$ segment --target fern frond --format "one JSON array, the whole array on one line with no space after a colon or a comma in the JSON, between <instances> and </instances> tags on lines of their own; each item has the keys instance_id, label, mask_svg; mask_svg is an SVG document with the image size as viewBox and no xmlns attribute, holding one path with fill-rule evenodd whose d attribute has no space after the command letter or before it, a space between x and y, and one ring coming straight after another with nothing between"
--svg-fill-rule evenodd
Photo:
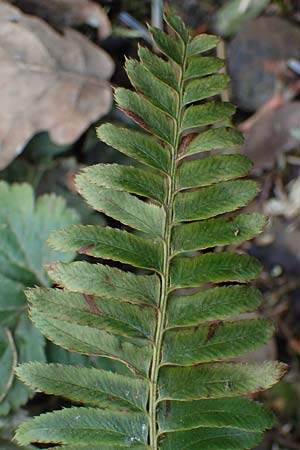
<instances>
[{"instance_id":1,"label":"fern frond","mask_svg":"<svg viewBox=\"0 0 300 450\"><path fill-rule=\"evenodd\" d=\"M216 72L224 65L218 58L201 54L216 47L218 40L215 36L201 35L192 39L182 21L177 16L167 16L166 21L172 33L150 28L155 44L166 57L155 56L147 48L139 48L139 61L127 60L126 70L136 92L121 88L115 90L115 98L119 108L147 132L142 132L106 124L99 127L97 133L100 139L142 164L143 168L101 164L84 169L77 178L78 190L93 208L129 227L132 231L91 226L74 226L52 234L49 244L59 251L74 252L126 264L134 268L146 269L146 273L130 272L111 266L80 261L68 264L58 263L48 268L49 276L61 289L34 289L27 292L32 320L49 339L69 350L114 359L125 365L122 373L111 373L101 369L32 363L18 367L18 375L33 389L60 396L83 405L40 416L23 424L16 433L16 440L24 445L34 442L55 444L57 449L146 450L216 450L250 449L258 443L264 430L272 426L272 416L259 404L242 397L271 387L284 374L285 366L279 363L245 364L231 359L255 350L269 340L274 328L268 320L237 318L241 314L254 311L261 303L261 293L249 283L259 275L261 267L256 259L247 255L212 251L215 246L234 244L253 237L262 230L265 220L260 214L231 214L252 201L258 190L257 183L244 178L251 170L251 163L245 156L234 154L203 157L202 153L241 145L241 134L230 127L235 107L229 103L205 100L227 88L228 78Z\"/></svg>"}]
</instances>

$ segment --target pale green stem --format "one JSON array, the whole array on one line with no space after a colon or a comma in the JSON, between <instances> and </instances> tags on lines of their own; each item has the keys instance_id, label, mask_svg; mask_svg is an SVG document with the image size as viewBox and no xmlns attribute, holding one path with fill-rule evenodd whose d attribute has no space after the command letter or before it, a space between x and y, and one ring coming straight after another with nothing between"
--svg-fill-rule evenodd
<instances>
[{"instance_id":1,"label":"pale green stem","mask_svg":"<svg viewBox=\"0 0 300 450\"><path fill-rule=\"evenodd\" d=\"M154 344L154 348L153 355L150 378L149 407L149 441L151 450L158 450L157 433L157 423L158 379L161 356L162 345L166 319L167 305L169 286L169 276L170 262L172 254L171 243L171 233L173 222L173 202L176 189L175 185L177 161L177 155L180 143L180 133L182 117L183 78L183 74L185 69L186 58L184 55L184 60L179 77L179 97L174 140L174 145L171 150L171 168L168 180L168 188L167 199L165 207L166 215L166 219L164 233L164 257L162 274L161 279L161 291L158 310L158 318Z\"/></svg>"}]
</instances>

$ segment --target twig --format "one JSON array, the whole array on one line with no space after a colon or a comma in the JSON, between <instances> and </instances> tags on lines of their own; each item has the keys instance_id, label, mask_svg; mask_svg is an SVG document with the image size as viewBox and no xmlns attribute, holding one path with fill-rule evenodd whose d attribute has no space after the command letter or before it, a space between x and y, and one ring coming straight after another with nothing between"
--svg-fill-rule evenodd
<instances>
[{"instance_id":1,"label":"twig","mask_svg":"<svg viewBox=\"0 0 300 450\"><path fill-rule=\"evenodd\" d=\"M282 321L279 321L279 327L284 336L287 340L289 346L293 351L299 355L300 355L300 341L294 337L290 330L290 329L286 323Z\"/></svg>"},{"instance_id":2,"label":"twig","mask_svg":"<svg viewBox=\"0 0 300 450\"><path fill-rule=\"evenodd\" d=\"M0 402L2 402L3 401L12 385L14 379L16 366L17 366L17 353L13 337L10 330L8 328L4 330L6 334L8 339L9 345L11 347L13 360L12 358L12 369L4 390L1 396L0 397Z\"/></svg>"},{"instance_id":3,"label":"twig","mask_svg":"<svg viewBox=\"0 0 300 450\"><path fill-rule=\"evenodd\" d=\"M124 11L120 13L118 17L121 22L128 27L139 32L141 38L142 38L147 42L152 45L152 40L148 31L144 26L128 13Z\"/></svg>"},{"instance_id":4,"label":"twig","mask_svg":"<svg viewBox=\"0 0 300 450\"><path fill-rule=\"evenodd\" d=\"M163 1L161 0L152 0L151 20L151 22L152 26L157 28L162 29L163 27Z\"/></svg>"},{"instance_id":5,"label":"twig","mask_svg":"<svg viewBox=\"0 0 300 450\"><path fill-rule=\"evenodd\" d=\"M290 441L289 439L281 435L276 433L275 438L276 441L280 444L292 450L300 450L300 443Z\"/></svg>"}]
</instances>

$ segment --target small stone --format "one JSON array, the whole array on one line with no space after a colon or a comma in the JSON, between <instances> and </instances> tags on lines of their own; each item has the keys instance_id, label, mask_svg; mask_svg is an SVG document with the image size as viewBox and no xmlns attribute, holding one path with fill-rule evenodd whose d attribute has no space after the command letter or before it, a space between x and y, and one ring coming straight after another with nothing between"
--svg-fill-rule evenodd
<instances>
[{"instance_id":1,"label":"small stone","mask_svg":"<svg viewBox=\"0 0 300 450\"><path fill-rule=\"evenodd\" d=\"M231 86L233 97L233 101L241 108L246 111L255 111L266 102L274 95L277 82L278 68L279 64L286 62L291 58L300 58L300 28L283 19L276 17L262 17L246 23L241 30L230 43L227 50L227 68L232 80Z\"/></svg>"}]
</instances>

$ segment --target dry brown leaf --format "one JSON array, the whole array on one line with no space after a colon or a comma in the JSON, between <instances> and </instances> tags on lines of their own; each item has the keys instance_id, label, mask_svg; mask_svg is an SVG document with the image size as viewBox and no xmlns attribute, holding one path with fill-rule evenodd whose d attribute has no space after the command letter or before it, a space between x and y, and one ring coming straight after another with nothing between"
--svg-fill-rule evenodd
<instances>
[{"instance_id":1,"label":"dry brown leaf","mask_svg":"<svg viewBox=\"0 0 300 450\"><path fill-rule=\"evenodd\" d=\"M111 32L111 25L106 13L100 5L90 0L5 0L18 7L27 14L32 14L38 16L55 28L62 30L67 27L76 26L87 24L97 29L99 38L102 39L106 38Z\"/></svg>"},{"instance_id":2,"label":"dry brown leaf","mask_svg":"<svg viewBox=\"0 0 300 450\"><path fill-rule=\"evenodd\" d=\"M36 133L42 130L48 130L53 141L59 144L69 144L75 141L91 123L107 113L111 109L112 95L110 84L106 81L112 76L114 65L109 55L75 30L67 29L64 35L60 35L39 18L22 14L18 9L0 1L0 80L1 92L0 115L0 169L4 167L21 152L28 140Z\"/></svg>"},{"instance_id":3,"label":"dry brown leaf","mask_svg":"<svg viewBox=\"0 0 300 450\"><path fill-rule=\"evenodd\" d=\"M278 157L286 151L291 149L296 146L299 146L300 140L299 130L300 126L300 102L295 101L287 104L277 109L270 111L258 120L245 135L245 141L242 150L254 163L254 170L258 172L273 167Z\"/></svg>"},{"instance_id":4,"label":"dry brown leaf","mask_svg":"<svg viewBox=\"0 0 300 450\"><path fill-rule=\"evenodd\" d=\"M296 177L298 178L292 180L287 186L287 192L276 192L275 190L276 197L269 200L265 203L264 208L265 213L270 216L282 215L288 219L292 218L299 217L300 209L300 176Z\"/></svg>"}]
</instances>

